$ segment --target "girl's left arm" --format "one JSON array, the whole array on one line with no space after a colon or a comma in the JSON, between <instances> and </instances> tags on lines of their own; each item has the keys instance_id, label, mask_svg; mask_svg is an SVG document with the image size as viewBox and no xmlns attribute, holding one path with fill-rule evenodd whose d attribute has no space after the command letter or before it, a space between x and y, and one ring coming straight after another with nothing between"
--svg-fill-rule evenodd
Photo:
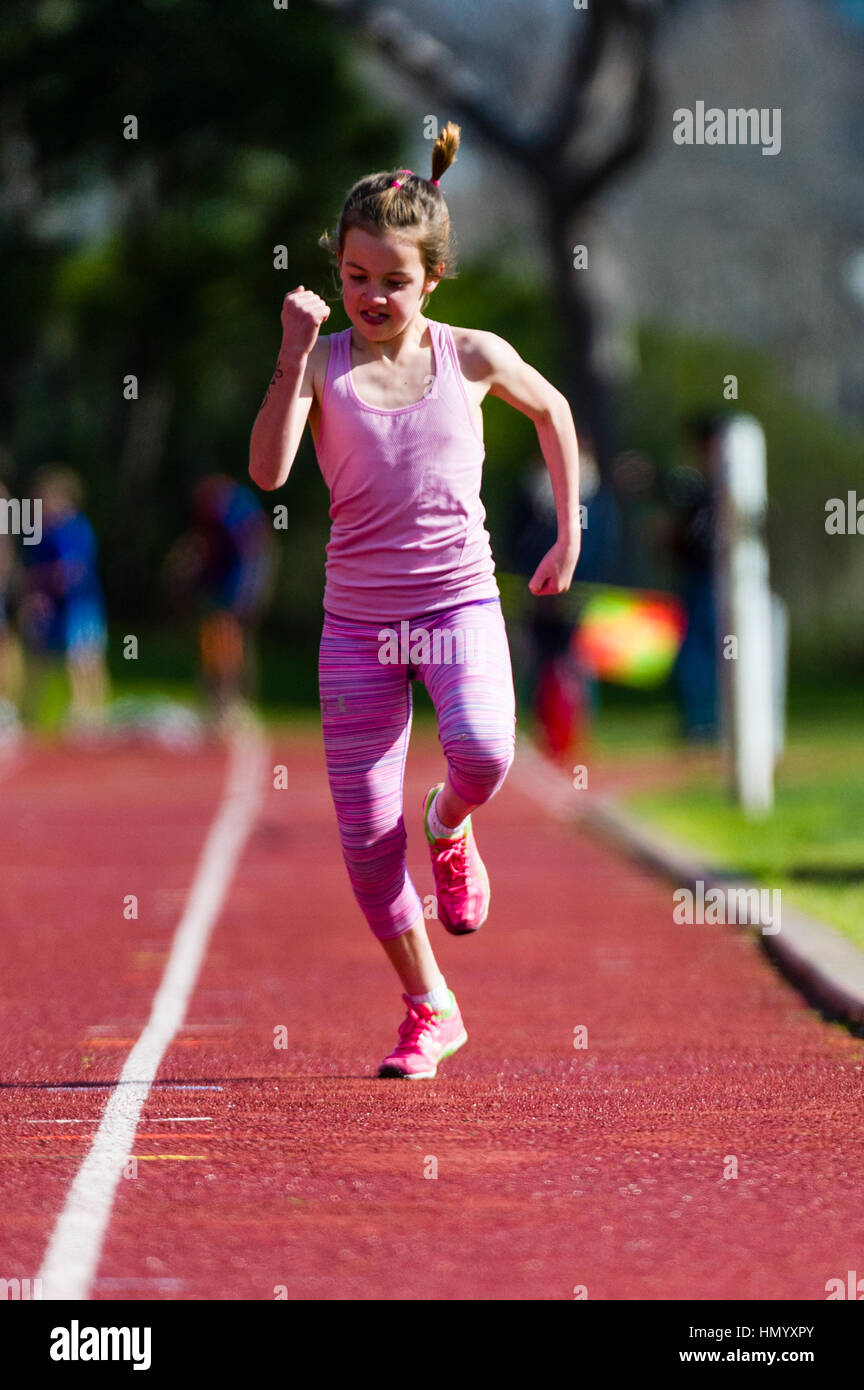
<instances>
[{"instance_id":1,"label":"girl's left arm","mask_svg":"<svg viewBox=\"0 0 864 1390\"><path fill-rule=\"evenodd\" d=\"M558 540L542 559L529 582L529 588L537 595L552 595L569 589L580 552L581 534L579 507L579 449L573 417L566 397L535 369L525 362L511 345L494 333L477 331L475 339L480 379L485 380L490 394L499 397L530 418L535 425L541 450L549 472L555 500L558 526Z\"/></svg>"}]
</instances>

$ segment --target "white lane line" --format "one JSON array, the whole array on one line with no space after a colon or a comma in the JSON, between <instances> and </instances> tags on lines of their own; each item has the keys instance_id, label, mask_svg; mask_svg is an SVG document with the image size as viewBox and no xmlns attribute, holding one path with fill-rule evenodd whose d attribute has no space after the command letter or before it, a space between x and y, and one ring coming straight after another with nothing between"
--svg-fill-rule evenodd
<instances>
[{"instance_id":1,"label":"white lane line","mask_svg":"<svg viewBox=\"0 0 864 1390\"><path fill-rule=\"evenodd\" d=\"M165 1053L184 1018L214 925L224 902L237 861L253 825L265 789L265 743L257 725L250 723L232 736L226 783L218 813L210 828L147 1024L131 1052L107 1105L92 1144L74 1180L50 1240L39 1274L45 1300L86 1300L97 1269L122 1168L128 1160L141 1113Z\"/></svg>"},{"instance_id":2,"label":"white lane line","mask_svg":"<svg viewBox=\"0 0 864 1390\"><path fill-rule=\"evenodd\" d=\"M90 1118L53 1118L39 1119L29 1118L24 1121L27 1123L52 1124L69 1124L76 1123L85 1124L96 1123L97 1116ZM147 1122L201 1122L210 1121L213 1117L205 1116L181 1116L177 1117L155 1116L146 1116Z\"/></svg>"},{"instance_id":3,"label":"white lane line","mask_svg":"<svg viewBox=\"0 0 864 1390\"><path fill-rule=\"evenodd\" d=\"M119 1083L109 1082L100 1083L96 1082L87 1085L77 1085L39 1086L40 1091L52 1092L59 1091L66 1092L81 1091L93 1094L102 1089L113 1089ZM194 1090L202 1090L223 1091L223 1086L212 1084L187 1084L168 1080L153 1083L167 1092ZM11 1089L15 1083L0 1083L3 1087Z\"/></svg>"},{"instance_id":4,"label":"white lane line","mask_svg":"<svg viewBox=\"0 0 864 1390\"><path fill-rule=\"evenodd\" d=\"M16 772L26 765L29 760L28 755L16 749L11 751L0 753L0 781Z\"/></svg>"}]
</instances>

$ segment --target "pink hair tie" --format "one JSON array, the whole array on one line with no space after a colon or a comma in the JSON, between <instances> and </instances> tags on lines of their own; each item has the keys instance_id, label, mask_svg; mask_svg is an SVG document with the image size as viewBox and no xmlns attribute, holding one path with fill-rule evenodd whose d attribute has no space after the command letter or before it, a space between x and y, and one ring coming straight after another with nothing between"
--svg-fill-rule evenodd
<instances>
[{"instance_id":1,"label":"pink hair tie","mask_svg":"<svg viewBox=\"0 0 864 1390\"><path fill-rule=\"evenodd\" d=\"M402 187L402 183L398 178L394 178L389 186ZM412 176L417 176L409 169L402 169L398 172ZM434 179L429 181L435 186L439 186L439 179Z\"/></svg>"}]
</instances>

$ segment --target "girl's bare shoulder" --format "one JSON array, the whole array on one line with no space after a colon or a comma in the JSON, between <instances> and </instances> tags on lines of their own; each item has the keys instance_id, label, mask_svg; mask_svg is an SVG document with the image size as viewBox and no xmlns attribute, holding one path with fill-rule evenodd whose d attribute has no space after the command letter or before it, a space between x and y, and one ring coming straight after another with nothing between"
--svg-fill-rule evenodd
<instances>
[{"instance_id":1,"label":"girl's bare shoulder","mask_svg":"<svg viewBox=\"0 0 864 1390\"><path fill-rule=\"evenodd\" d=\"M463 375L472 382L491 384L500 366L511 359L516 352L505 339L490 331L471 328L452 326L451 330Z\"/></svg>"}]
</instances>

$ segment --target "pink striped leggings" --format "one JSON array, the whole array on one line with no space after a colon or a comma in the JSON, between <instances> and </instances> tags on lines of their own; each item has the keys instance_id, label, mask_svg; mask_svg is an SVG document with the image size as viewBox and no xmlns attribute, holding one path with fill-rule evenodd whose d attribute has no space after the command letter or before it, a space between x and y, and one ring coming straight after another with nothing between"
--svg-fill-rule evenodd
<instances>
[{"instance_id":1,"label":"pink striped leggings","mask_svg":"<svg viewBox=\"0 0 864 1390\"><path fill-rule=\"evenodd\" d=\"M476 805L488 801L502 785L514 757L516 714L509 646L499 599L488 602L472 602L413 619L373 625L325 615L319 654L319 684L326 763L345 863L357 901L376 937L386 940L406 932L423 914L422 903L406 868L406 833L403 812L403 778L412 720L412 679L422 679L435 707L441 743L456 793Z\"/></svg>"}]
</instances>

